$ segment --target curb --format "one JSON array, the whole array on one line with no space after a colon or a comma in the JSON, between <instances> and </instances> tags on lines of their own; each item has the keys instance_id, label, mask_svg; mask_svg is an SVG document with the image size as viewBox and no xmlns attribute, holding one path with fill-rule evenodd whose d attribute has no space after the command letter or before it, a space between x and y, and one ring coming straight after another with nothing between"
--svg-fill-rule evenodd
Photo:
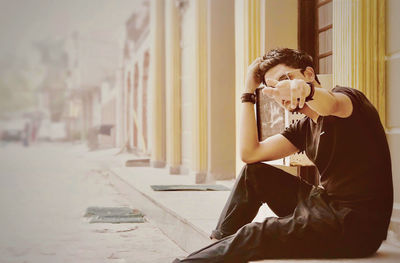
<instances>
[{"instance_id":1,"label":"curb","mask_svg":"<svg viewBox=\"0 0 400 263\"><path fill-rule=\"evenodd\" d=\"M144 213L147 220L157 227L169 238L174 242L182 249L186 252L190 253L203 247L208 245L212 242L209 238L207 233L197 227L168 208L162 205L152 198L139 190L127 182L111 169L108 169L110 182L112 186L126 198L130 203L134 204L136 208L140 210Z\"/></svg>"}]
</instances>

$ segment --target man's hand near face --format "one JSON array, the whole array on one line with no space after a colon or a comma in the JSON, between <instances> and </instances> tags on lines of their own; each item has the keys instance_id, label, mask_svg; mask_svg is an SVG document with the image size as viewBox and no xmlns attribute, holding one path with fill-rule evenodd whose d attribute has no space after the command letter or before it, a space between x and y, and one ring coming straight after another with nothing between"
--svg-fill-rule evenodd
<instances>
[{"instance_id":1,"label":"man's hand near face","mask_svg":"<svg viewBox=\"0 0 400 263\"><path fill-rule=\"evenodd\" d=\"M244 91L246 93L254 93L261 83L263 77L259 75L259 68L261 60L261 57L257 57L248 67L248 70L245 82L245 86Z\"/></svg>"},{"instance_id":2,"label":"man's hand near face","mask_svg":"<svg viewBox=\"0 0 400 263\"><path fill-rule=\"evenodd\" d=\"M301 79L287 80L279 81L271 79L267 79L266 83L267 87L263 88L262 93L274 99L288 110L293 110L297 108L303 108L307 97L310 93L311 89L310 85L305 82L305 81Z\"/></svg>"}]
</instances>

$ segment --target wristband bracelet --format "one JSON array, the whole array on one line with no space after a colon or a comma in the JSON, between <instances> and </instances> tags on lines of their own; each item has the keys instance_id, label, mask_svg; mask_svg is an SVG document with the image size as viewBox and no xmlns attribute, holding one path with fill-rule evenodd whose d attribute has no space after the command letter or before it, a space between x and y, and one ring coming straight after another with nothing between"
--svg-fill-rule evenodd
<instances>
[{"instance_id":1,"label":"wristband bracelet","mask_svg":"<svg viewBox=\"0 0 400 263\"><path fill-rule=\"evenodd\" d=\"M310 87L310 94L305 98L305 102L307 102L313 100L313 97L315 92L315 88L313 83L311 82L307 82L307 83Z\"/></svg>"},{"instance_id":2,"label":"wristband bracelet","mask_svg":"<svg viewBox=\"0 0 400 263\"><path fill-rule=\"evenodd\" d=\"M241 101L242 103L249 102L253 103L254 105L256 102L256 94L252 93L243 93L241 97Z\"/></svg>"}]
</instances>

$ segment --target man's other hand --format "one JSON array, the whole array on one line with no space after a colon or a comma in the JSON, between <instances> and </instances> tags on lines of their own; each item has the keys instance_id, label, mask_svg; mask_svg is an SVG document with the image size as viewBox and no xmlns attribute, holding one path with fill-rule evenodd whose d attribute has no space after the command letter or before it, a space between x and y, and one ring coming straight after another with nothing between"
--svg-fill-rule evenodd
<instances>
[{"instance_id":1,"label":"man's other hand","mask_svg":"<svg viewBox=\"0 0 400 263\"><path fill-rule=\"evenodd\" d=\"M260 85L262 78L262 76L260 76L260 69L259 67L262 60L262 58L258 57L248 66L248 70L245 84L245 88L244 92L249 93L254 93L254 92Z\"/></svg>"}]
</instances>

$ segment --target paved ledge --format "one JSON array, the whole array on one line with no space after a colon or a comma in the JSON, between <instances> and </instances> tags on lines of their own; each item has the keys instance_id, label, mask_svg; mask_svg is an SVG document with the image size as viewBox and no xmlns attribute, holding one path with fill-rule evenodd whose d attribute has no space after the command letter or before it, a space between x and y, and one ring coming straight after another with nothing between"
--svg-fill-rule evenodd
<instances>
[{"instance_id":1,"label":"paved ledge","mask_svg":"<svg viewBox=\"0 0 400 263\"><path fill-rule=\"evenodd\" d=\"M222 209L229 194L229 191L174 191L158 192L151 189L150 185L155 184L194 184L195 180L194 176L186 175L170 175L167 169L140 167L123 167L125 156L111 157L109 155L101 161L102 167L108 171L107 174L111 184L123 195L145 214L147 219L158 227L172 240L185 251L189 253L209 244L211 242L208 236L211 231L216 225L219 214ZM400 247L385 242L381 247L376 255L370 258L354 259L329 259L325 260L317 259L313 259L295 260L297 262L400 262ZM273 212L264 204L260 210L254 221L260 221L267 216L274 216ZM234 180L228 181L217 181L218 184L223 184L229 187L233 186ZM256 262L290 262L295 261L291 260L264 260Z\"/></svg>"}]
</instances>

